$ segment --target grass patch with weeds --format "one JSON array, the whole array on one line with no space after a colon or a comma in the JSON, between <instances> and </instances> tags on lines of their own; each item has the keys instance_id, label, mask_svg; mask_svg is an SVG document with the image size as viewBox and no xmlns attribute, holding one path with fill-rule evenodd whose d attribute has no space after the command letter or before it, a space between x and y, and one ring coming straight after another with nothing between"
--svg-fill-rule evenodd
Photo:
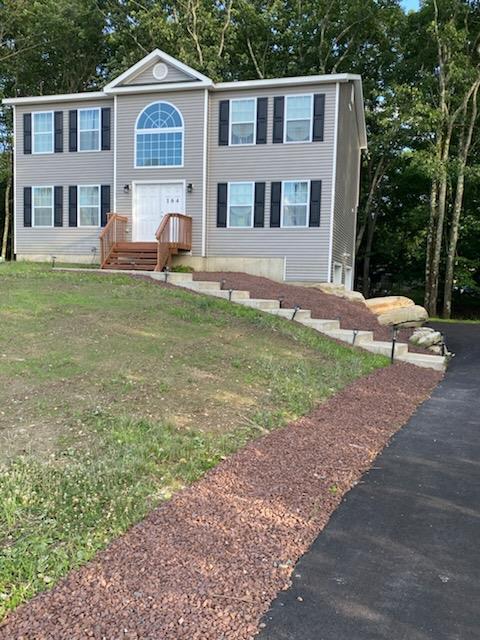
<instances>
[{"instance_id":1,"label":"grass patch with weeds","mask_svg":"<svg viewBox=\"0 0 480 640\"><path fill-rule=\"evenodd\" d=\"M125 276L52 271L47 265L0 264L0 545L0 616L40 591L51 586L70 569L83 563L172 493L196 479L249 440L310 411L313 406L356 378L386 364L386 359L330 341L311 329L242 306Z\"/></svg>"}]
</instances>

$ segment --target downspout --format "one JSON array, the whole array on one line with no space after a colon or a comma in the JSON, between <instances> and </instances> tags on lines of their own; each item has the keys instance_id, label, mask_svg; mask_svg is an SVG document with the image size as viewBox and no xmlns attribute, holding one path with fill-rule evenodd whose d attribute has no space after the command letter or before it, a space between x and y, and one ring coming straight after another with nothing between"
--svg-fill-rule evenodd
<instances>
[{"instance_id":1,"label":"downspout","mask_svg":"<svg viewBox=\"0 0 480 640\"><path fill-rule=\"evenodd\" d=\"M333 245L333 230L335 207L336 183L337 160L338 142L339 101L340 93L340 85L337 81L336 85L335 102L334 138L332 180L331 195L330 227L329 234L329 243L327 281L331 283L332 275Z\"/></svg>"}]
</instances>

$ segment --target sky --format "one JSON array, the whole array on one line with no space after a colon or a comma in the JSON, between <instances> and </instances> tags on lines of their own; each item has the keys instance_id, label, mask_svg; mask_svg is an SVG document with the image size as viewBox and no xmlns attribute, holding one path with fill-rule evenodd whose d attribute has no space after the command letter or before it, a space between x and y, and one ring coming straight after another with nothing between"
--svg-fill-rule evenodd
<instances>
[{"instance_id":1,"label":"sky","mask_svg":"<svg viewBox=\"0 0 480 640\"><path fill-rule=\"evenodd\" d=\"M419 6L419 0L402 0L401 4L405 10L418 10Z\"/></svg>"}]
</instances>

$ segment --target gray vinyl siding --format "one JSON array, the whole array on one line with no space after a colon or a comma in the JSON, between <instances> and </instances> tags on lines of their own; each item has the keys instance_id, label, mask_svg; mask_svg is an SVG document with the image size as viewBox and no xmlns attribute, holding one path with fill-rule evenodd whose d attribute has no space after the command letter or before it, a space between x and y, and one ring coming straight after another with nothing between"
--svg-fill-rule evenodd
<instances>
[{"instance_id":1,"label":"gray vinyl siding","mask_svg":"<svg viewBox=\"0 0 480 640\"><path fill-rule=\"evenodd\" d=\"M210 95L209 126L209 173L207 200L207 255L214 256L272 257L285 259L285 275L287 280L326 281L328 274L328 268L335 120L335 83L303 87L282 87L262 89L261 88L214 93ZM325 112L324 141L301 144L272 144L273 97L285 95L322 93L326 95ZM297 180L322 180L320 227L292 229L270 228L270 186L272 181ZM268 115L267 144L246 146L218 146L219 101L225 99L268 96ZM266 183L264 228L242 229L216 228L217 182L252 181Z\"/></svg>"},{"instance_id":2,"label":"gray vinyl siding","mask_svg":"<svg viewBox=\"0 0 480 640\"><path fill-rule=\"evenodd\" d=\"M333 261L343 264L343 253L350 254L345 263L352 267L354 256L354 251L356 215L358 192L358 182L360 154L357 123L354 106L351 102L352 87L351 83L340 85L339 116L336 180L336 189L334 213L333 240L333 249L332 253Z\"/></svg>"},{"instance_id":3,"label":"gray vinyl siding","mask_svg":"<svg viewBox=\"0 0 480 640\"><path fill-rule=\"evenodd\" d=\"M156 83L160 84L164 83L187 82L197 81L189 75L167 63L163 63L168 67L168 72L166 77L160 81L153 76L153 68L159 61L157 60L139 73L139 74L123 82L120 86L129 86L142 85Z\"/></svg>"},{"instance_id":4,"label":"gray vinyl siding","mask_svg":"<svg viewBox=\"0 0 480 640\"><path fill-rule=\"evenodd\" d=\"M92 255L92 248L96 249L98 256L99 246L98 236L101 229L91 229L68 226L68 185L111 185L112 203L113 207L113 151L85 152L69 152L69 131L68 112L73 109L93 107L111 107L111 146L113 150L113 100L83 100L77 103L67 102L47 103L40 105L15 106L16 150L15 207L16 221L16 251L18 255L27 257L31 255ZM59 111L63 111L63 152L37 155L23 154L23 114L39 111ZM24 188L33 186L63 186L63 226L48 228L23 227L23 200Z\"/></svg>"},{"instance_id":5,"label":"gray vinyl siding","mask_svg":"<svg viewBox=\"0 0 480 640\"><path fill-rule=\"evenodd\" d=\"M117 187L116 212L132 217L132 200L133 194L132 181L168 181L185 180L186 184L193 183L193 192L185 194L185 213L193 217L192 244L192 255L201 255L202 208L203 156L204 89L195 90L129 95L118 95L117 100ZM138 115L149 104L157 101L166 101L172 103L181 113L184 120L184 167L157 167L135 168L135 126ZM130 185L130 193L125 193L124 188L126 184Z\"/></svg>"}]
</instances>

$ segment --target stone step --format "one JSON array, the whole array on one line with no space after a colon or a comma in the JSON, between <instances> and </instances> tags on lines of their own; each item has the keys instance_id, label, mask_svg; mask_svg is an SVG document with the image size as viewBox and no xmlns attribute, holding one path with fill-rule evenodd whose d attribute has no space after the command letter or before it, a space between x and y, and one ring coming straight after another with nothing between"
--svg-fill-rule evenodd
<instances>
[{"instance_id":1,"label":"stone step","mask_svg":"<svg viewBox=\"0 0 480 640\"><path fill-rule=\"evenodd\" d=\"M398 356L399 361L410 363L420 367L429 368L441 371L445 370L446 366L446 358L443 356L433 354L431 355L428 354L414 353L413 352Z\"/></svg>"},{"instance_id":2,"label":"stone step","mask_svg":"<svg viewBox=\"0 0 480 640\"><path fill-rule=\"evenodd\" d=\"M206 289L202 291L201 289L197 289L198 292L204 292L209 295L227 300L231 299L232 301L236 302L242 300L247 300L251 297L248 291L234 290L232 292L231 298L228 290L218 290Z\"/></svg>"},{"instance_id":3,"label":"stone step","mask_svg":"<svg viewBox=\"0 0 480 640\"><path fill-rule=\"evenodd\" d=\"M372 341L363 343L361 347L373 353L390 357L392 347L392 343L388 341ZM408 347L407 343L401 343L397 342L395 349L395 360L400 356L408 354Z\"/></svg>"},{"instance_id":4,"label":"stone step","mask_svg":"<svg viewBox=\"0 0 480 640\"><path fill-rule=\"evenodd\" d=\"M168 272L168 274L165 272L155 272L152 274L152 278L165 282L166 274L167 276L167 282L174 285L181 285L184 283L193 282L193 277L192 273Z\"/></svg>"},{"instance_id":5,"label":"stone step","mask_svg":"<svg viewBox=\"0 0 480 640\"><path fill-rule=\"evenodd\" d=\"M354 331L350 329L339 329L332 331L324 331L328 336L347 343L351 345L353 344L358 345L364 345L364 343L373 341L374 336L372 331L366 331L358 330L354 341Z\"/></svg>"},{"instance_id":6,"label":"stone step","mask_svg":"<svg viewBox=\"0 0 480 640\"><path fill-rule=\"evenodd\" d=\"M295 320L300 321L301 319L306 320L311 319L311 310L298 309L296 313L294 309L286 308L281 308L277 309L273 309L269 310L270 313L277 316L288 319L292 319L295 312Z\"/></svg>"},{"instance_id":7,"label":"stone step","mask_svg":"<svg viewBox=\"0 0 480 640\"><path fill-rule=\"evenodd\" d=\"M243 300L238 300L238 303L254 308L265 311L268 311L272 309L279 309L279 301L270 299L245 299Z\"/></svg>"},{"instance_id":8,"label":"stone step","mask_svg":"<svg viewBox=\"0 0 480 640\"><path fill-rule=\"evenodd\" d=\"M210 293L214 291L220 291L220 283L212 281L195 281L177 281L176 283L170 282L173 284L195 291L205 293Z\"/></svg>"},{"instance_id":9,"label":"stone step","mask_svg":"<svg viewBox=\"0 0 480 640\"><path fill-rule=\"evenodd\" d=\"M321 332L334 331L340 330L340 324L338 320L320 319L305 319L299 318L298 322L304 325L312 328L316 330Z\"/></svg>"}]
</instances>

